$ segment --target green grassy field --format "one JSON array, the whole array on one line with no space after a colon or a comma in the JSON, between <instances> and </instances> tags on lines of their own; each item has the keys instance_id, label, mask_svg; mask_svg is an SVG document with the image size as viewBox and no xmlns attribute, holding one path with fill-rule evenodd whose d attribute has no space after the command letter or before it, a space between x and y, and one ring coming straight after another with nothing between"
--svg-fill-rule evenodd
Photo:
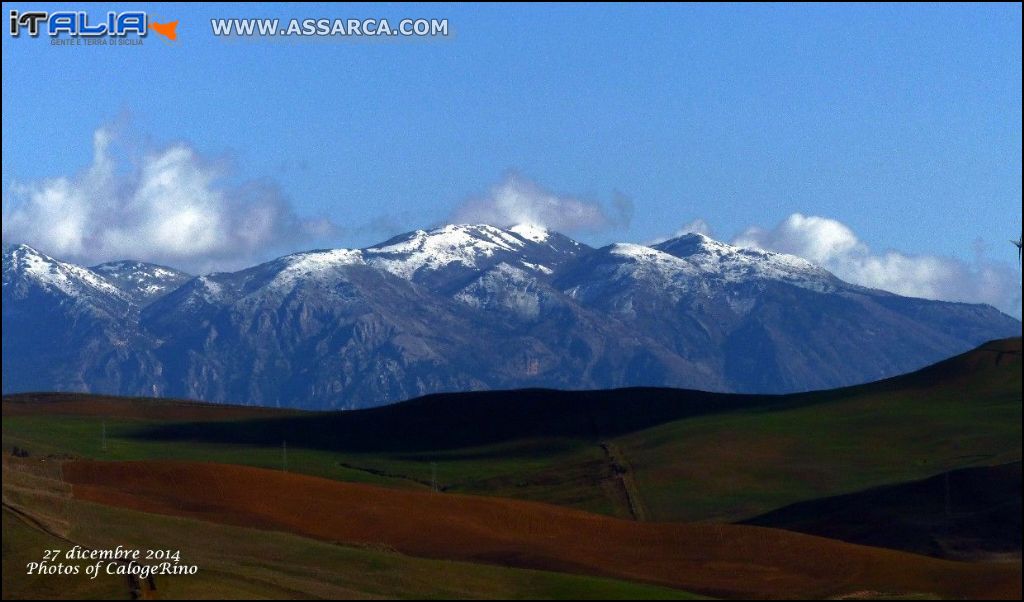
<instances>
[{"instance_id":1,"label":"green grassy field","mask_svg":"<svg viewBox=\"0 0 1024 602\"><path fill-rule=\"evenodd\" d=\"M616 514L616 509L598 484L609 475L600 448L590 442L572 439L519 441L465 449L393 454L346 453L302 447L300 442L289 442L286 447L202 442L148 441L135 435L155 423L144 420L90 416L36 415L5 417L3 424L3 445L7 450L17 445L37 455L65 455L112 460L169 459L218 462L287 470L333 479L403 488L429 489L434 481L447 491L499 495L564 504L603 513Z\"/></svg>"},{"instance_id":2,"label":"green grassy field","mask_svg":"<svg viewBox=\"0 0 1024 602\"><path fill-rule=\"evenodd\" d=\"M966 466L993 465L1021 459L1021 404L1019 387L1015 393L1008 390L962 397L957 393L939 392L923 395L908 391L872 394L824 404L776 412L749 412L701 417L667 424L623 437L619 442L633 463L644 501L655 517L664 520L736 520L797 501L856 491L883 484L907 481Z\"/></svg>"}]
</instances>

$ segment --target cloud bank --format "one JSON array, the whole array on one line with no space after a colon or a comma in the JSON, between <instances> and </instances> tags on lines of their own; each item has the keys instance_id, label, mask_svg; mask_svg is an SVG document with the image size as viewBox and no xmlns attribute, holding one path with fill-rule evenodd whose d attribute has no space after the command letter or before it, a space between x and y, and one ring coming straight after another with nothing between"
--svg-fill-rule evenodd
<instances>
[{"instance_id":1,"label":"cloud bank","mask_svg":"<svg viewBox=\"0 0 1024 602\"><path fill-rule=\"evenodd\" d=\"M237 185L229 183L223 167L199 155L191 146L181 143L137 156L119 158L113 151L118 139L107 126L94 132L92 165L76 175L25 183L14 181L3 199L3 241L26 242L53 256L85 265L128 258L167 264L197 273L246 267L275 253L336 238L340 229L328 220L300 218L272 181L252 181ZM974 262L933 255L911 255L892 250L878 252L868 247L847 225L831 218L794 213L772 228L750 226L731 241L735 245L789 253L804 257L852 283L914 297L990 304L1015 317L1021 318L1020 273L1012 263L987 260L981 247ZM500 226L528 223L563 232L596 232L629 226L633 209L630 199L617 195L608 206L592 200L556 194L513 172L483 196L466 200L451 213L449 223L487 223ZM676 236L691 232L711 235L711 227L701 218L678 229Z\"/></svg>"},{"instance_id":2,"label":"cloud bank","mask_svg":"<svg viewBox=\"0 0 1024 602\"><path fill-rule=\"evenodd\" d=\"M130 258L166 264L195 272L243 267L264 258L269 251L312 242L333 235L337 228L326 219L306 219L298 216L274 184L266 181L253 181L237 185L226 183L227 175L219 164L202 158L191 146L181 143L135 157L118 158L113 151L117 139L110 128L101 128L94 133L92 164L77 175L27 183L12 182L3 203L3 238L5 242L26 242L55 257L88 265L110 260Z\"/></svg>"},{"instance_id":3,"label":"cloud bank","mask_svg":"<svg viewBox=\"0 0 1024 602\"><path fill-rule=\"evenodd\" d=\"M597 201L556 194L517 174L511 172L485 196L467 199L453 211L449 219L449 223L484 223L500 227L506 227L518 224L531 224L562 232L595 232L616 228L627 228L632 218L633 206L629 198L616 194L609 209Z\"/></svg>"},{"instance_id":4,"label":"cloud bank","mask_svg":"<svg viewBox=\"0 0 1024 602\"><path fill-rule=\"evenodd\" d=\"M794 213L772 228L750 227L732 239L734 245L794 254L821 265L846 281L907 296L953 301L990 304L1013 317L1021 318L1021 291L1019 271L1011 263L988 260L981 251L972 263L949 257L905 254L894 250L877 252L868 247L848 226L834 219Z\"/></svg>"}]
</instances>

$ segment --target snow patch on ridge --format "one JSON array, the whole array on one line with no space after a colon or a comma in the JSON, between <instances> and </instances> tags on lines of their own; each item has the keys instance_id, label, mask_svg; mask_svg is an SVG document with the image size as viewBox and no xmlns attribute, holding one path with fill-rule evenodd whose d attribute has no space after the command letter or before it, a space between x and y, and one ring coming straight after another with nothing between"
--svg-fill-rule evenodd
<instances>
[{"instance_id":1,"label":"snow patch on ridge","mask_svg":"<svg viewBox=\"0 0 1024 602\"><path fill-rule=\"evenodd\" d=\"M86 268L72 264L59 261L37 251L27 245L22 244L4 248L3 287L13 284L13 278L18 272L45 289L58 291L70 297L77 298L90 292L94 292L111 296L123 301L127 301L126 294L108 280Z\"/></svg>"},{"instance_id":2,"label":"snow patch on ridge","mask_svg":"<svg viewBox=\"0 0 1024 602\"><path fill-rule=\"evenodd\" d=\"M654 248L678 258L690 265L703 277L729 283L738 283L754 281L779 281L821 292L837 289L838 281L828 271L802 258L791 255L737 247L716 241L702 234L692 233L658 244Z\"/></svg>"},{"instance_id":3,"label":"snow patch on ridge","mask_svg":"<svg viewBox=\"0 0 1024 602\"><path fill-rule=\"evenodd\" d=\"M477 268L479 259L492 257L499 252L516 252L525 246L525 241L497 227L485 225L450 225L428 231L417 230L403 239L396 239L364 250L367 263L377 266L403 278L410 279L420 269L434 270L457 264L470 268Z\"/></svg>"},{"instance_id":4,"label":"snow patch on ridge","mask_svg":"<svg viewBox=\"0 0 1024 602\"><path fill-rule=\"evenodd\" d=\"M542 243L548 240L550 236L549 231L541 226L530 224L519 224L509 228L509 231L517 234L527 240L538 243Z\"/></svg>"},{"instance_id":5,"label":"snow patch on ridge","mask_svg":"<svg viewBox=\"0 0 1024 602\"><path fill-rule=\"evenodd\" d=\"M137 261L125 260L105 263L88 268L92 271L101 275L130 295L144 302L170 292L188 280L190 276L182 272L161 266Z\"/></svg>"},{"instance_id":6,"label":"snow patch on ridge","mask_svg":"<svg viewBox=\"0 0 1024 602\"><path fill-rule=\"evenodd\" d=\"M285 257L286 266L278 272L268 286L274 290L291 289L300 281L310 278L321 278L325 275L340 267L366 264L361 250L339 249L332 250L316 251L295 254Z\"/></svg>"}]
</instances>

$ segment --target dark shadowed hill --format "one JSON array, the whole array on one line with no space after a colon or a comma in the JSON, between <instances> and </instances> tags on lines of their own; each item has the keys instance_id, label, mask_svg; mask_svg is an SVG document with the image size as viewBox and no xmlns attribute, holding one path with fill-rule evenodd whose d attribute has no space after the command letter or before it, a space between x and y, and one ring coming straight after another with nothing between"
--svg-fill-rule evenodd
<instances>
[{"instance_id":1,"label":"dark shadowed hill","mask_svg":"<svg viewBox=\"0 0 1024 602\"><path fill-rule=\"evenodd\" d=\"M880 487L861 492L794 504L743 522L747 524L780 528L871 546L898 549L941 558L973 560L1004 554L1019 557L1022 543L1021 462L1017 462L991 467L967 468L948 472L923 480Z\"/></svg>"},{"instance_id":2,"label":"dark shadowed hill","mask_svg":"<svg viewBox=\"0 0 1024 602\"><path fill-rule=\"evenodd\" d=\"M589 439L613 436L696 415L742 409L769 408L811 402L811 398L719 394L673 389L633 388L595 391L561 391L544 389L438 394L380 408L339 412L315 413L233 422L200 422L162 425L137 433L140 439L187 439L261 445L277 445L284 439L306 447L338 451L406 451L451 449L484 445L519 439L562 437Z\"/></svg>"},{"instance_id":3,"label":"dark shadowed hill","mask_svg":"<svg viewBox=\"0 0 1024 602\"><path fill-rule=\"evenodd\" d=\"M354 411L290 415L237 422L204 422L161 425L139 433L139 438L167 440L184 439L277 446L284 439L307 447L340 451L405 451L449 449L489 444L518 439L557 437L592 439L619 435L694 416L742 410L769 411L860 397L882 390L918 395L921 387L955 391L966 383L1014 387L1000 381L1015 378L1018 391L1021 371L1006 368L1020 365L1021 338L995 341L921 371L872 384L836 390L780 396L764 396L710 393L690 390L643 388L589 391L525 390L436 394L380 408Z\"/></svg>"}]
</instances>

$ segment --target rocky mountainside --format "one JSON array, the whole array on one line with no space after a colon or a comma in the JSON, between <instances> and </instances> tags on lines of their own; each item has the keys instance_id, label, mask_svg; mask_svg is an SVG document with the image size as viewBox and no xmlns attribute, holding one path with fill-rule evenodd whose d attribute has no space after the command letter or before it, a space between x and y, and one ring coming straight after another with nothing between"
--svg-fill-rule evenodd
<instances>
[{"instance_id":1,"label":"rocky mountainside","mask_svg":"<svg viewBox=\"0 0 1024 602\"><path fill-rule=\"evenodd\" d=\"M995 338L1020 335L1021 323L988 306L911 299L847 284L821 268L795 256L738 248L692 233L651 247L619 243L595 250L555 232L528 226L454 225L408 233L369 248L312 251L290 255L237 272L192 277L161 266L123 260L86 269L51 258L23 245L3 247L3 391L64 390L179 397L304 408L357 408L383 404L431 392L532 387L585 388L655 385L744 392L781 393L861 383L913 370Z\"/></svg>"},{"instance_id":2,"label":"rocky mountainside","mask_svg":"<svg viewBox=\"0 0 1024 602\"><path fill-rule=\"evenodd\" d=\"M139 326L140 309L131 294L103 276L86 268L56 260L24 245L5 246L3 251L2 302L3 392L22 391L135 391L141 394L152 394L152 376L160 373L160 366L151 354L154 344Z\"/></svg>"}]
</instances>

